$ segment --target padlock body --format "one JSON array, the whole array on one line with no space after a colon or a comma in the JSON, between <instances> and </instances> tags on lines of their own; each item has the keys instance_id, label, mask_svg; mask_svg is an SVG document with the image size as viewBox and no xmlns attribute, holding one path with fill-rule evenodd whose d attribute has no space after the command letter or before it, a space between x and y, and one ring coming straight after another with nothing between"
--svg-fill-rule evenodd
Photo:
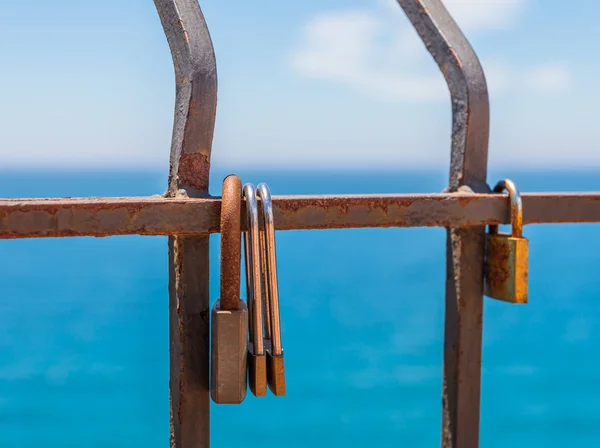
<instances>
[{"instance_id":1,"label":"padlock body","mask_svg":"<svg viewBox=\"0 0 600 448\"><path fill-rule=\"evenodd\" d=\"M485 269L484 294L488 297L508 302L521 304L528 302L528 240L524 238L519 238L503 233L487 233L486 238Z\"/></svg>"},{"instance_id":2,"label":"padlock body","mask_svg":"<svg viewBox=\"0 0 600 448\"><path fill-rule=\"evenodd\" d=\"M240 300L239 309L234 311L222 310L218 299L212 309L211 342L212 347L211 354L211 396L214 402L220 404L239 404L246 398L247 384L247 359L248 311L244 301Z\"/></svg>"},{"instance_id":3,"label":"padlock body","mask_svg":"<svg viewBox=\"0 0 600 448\"><path fill-rule=\"evenodd\" d=\"M285 372L283 351L281 354L273 354L270 341L266 340L265 343L265 350L267 357L267 381L270 391L276 396L284 396L286 392Z\"/></svg>"},{"instance_id":4,"label":"padlock body","mask_svg":"<svg viewBox=\"0 0 600 448\"><path fill-rule=\"evenodd\" d=\"M248 342L248 355L247 359L248 363L248 380L251 392L258 397L265 396L267 391L267 371L266 356L264 353L259 355L255 354L253 344L252 342Z\"/></svg>"}]
</instances>

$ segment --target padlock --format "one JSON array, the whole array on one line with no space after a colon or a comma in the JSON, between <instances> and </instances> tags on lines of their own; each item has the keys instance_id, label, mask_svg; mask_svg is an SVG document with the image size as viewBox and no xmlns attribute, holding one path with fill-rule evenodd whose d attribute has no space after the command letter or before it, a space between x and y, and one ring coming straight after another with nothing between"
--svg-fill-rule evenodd
<instances>
[{"instance_id":1,"label":"padlock","mask_svg":"<svg viewBox=\"0 0 600 448\"><path fill-rule=\"evenodd\" d=\"M241 235L241 200L242 186L240 178L232 175L224 179L223 186L220 228L221 235L220 246L221 251L220 296L212 308L211 345L211 396L214 402L220 404L239 404L246 398L247 384L247 356L248 310L245 303L240 297Z\"/></svg>"},{"instance_id":2,"label":"padlock","mask_svg":"<svg viewBox=\"0 0 600 448\"><path fill-rule=\"evenodd\" d=\"M488 297L508 302L520 304L528 303L528 240L522 236L523 214L521 196L515 184L507 179L498 183L493 191L499 193L508 190L511 208L511 216L512 234L499 233L497 225L489 227L489 232L486 236L484 293Z\"/></svg>"},{"instance_id":3,"label":"padlock","mask_svg":"<svg viewBox=\"0 0 600 448\"><path fill-rule=\"evenodd\" d=\"M248 368L248 380L251 392L256 396L265 396L267 389L267 373L263 329L263 315L261 279L261 269L258 210L255 186L247 182L243 187L247 216L247 229L244 235L245 261L246 271L247 297L249 313L248 352L247 358Z\"/></svg>"},{"instance_id":4,"label":"padlock","mask_svg":"<svg viewBox=\"0 0 600 448\"><path fill-rule=\"evenodd\" d=\"M261 201L263 213L263 225L260 232L261 242L262 273L264 289L263 293L265 306L265 349L267 357L267 380L269 388L275 396L284 396L286 392L284 358L281 335L276 255L275 232L273 210L270 192L266 184L262 183L257 186L257 194Z\"/></svg>"}]
</instances>

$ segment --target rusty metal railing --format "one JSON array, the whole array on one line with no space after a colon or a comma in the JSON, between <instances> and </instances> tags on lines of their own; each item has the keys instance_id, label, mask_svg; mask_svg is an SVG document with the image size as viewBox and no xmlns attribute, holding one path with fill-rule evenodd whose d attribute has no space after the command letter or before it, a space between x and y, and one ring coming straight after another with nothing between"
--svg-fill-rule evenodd
<instances>
[{"instance_id":1,"label":"rusty metal railing","mask_svg":"<svg viewBox=\"0 0 600 448\"><path fill-rule=\"evenodd\" d=\"M138 198L0 199L0 239L21 238L125 235L169 235L171 447L197 448L210 446L209 379L209 234L219 232L220 198L208 195L210 157L217 102L216 62L209 32L197 0L154 0L171 49L176 75L176 98L168 190L163 196ZM447 228L447 253L442 446L446 448L478 447L479 435L483 286L484 230L486 224L504 224L510 221L509 202L504 195L491 194L486 181L489 123L489 103L484 73L474 51L440 0L398 0L446 79L452 98L452 144L449 183L446 192L440 194L347 196L273 196L276 230L435 226ZM542 193L523 195L524 223L600 222L600 193Z\"/></svg>"},{"instance_id":2,"label":"rusty metal railing","mask_svg":"<svg viewBox=\"0 0 600 448\"><path fill-rule=\"evenodd\" d=\"M89 236L101 237L120 235L176 235L199 236L219 232L220 197L194 198L129 197L125 198L86 198L0 199L0 239ZM414 227L475 227L490 224L508 224L510 220L510 208L505 196L485 193L484 194L456 193L427 194L314 196L272 196L277 230L305 230L359 228ZM524 224L573 223L589 223L600 222L600 193L523 193Z\"/></svg>"}]
</instances>

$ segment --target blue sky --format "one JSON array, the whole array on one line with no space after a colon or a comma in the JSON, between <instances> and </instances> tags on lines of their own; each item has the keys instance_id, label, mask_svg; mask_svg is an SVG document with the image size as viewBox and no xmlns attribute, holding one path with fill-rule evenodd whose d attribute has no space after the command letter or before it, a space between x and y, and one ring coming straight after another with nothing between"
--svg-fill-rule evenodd
<instances>
[{"instance_id":1,"label":"blue sky","mask_svg":"<svg viewBox=\"0 0 600 448\"><path fill-rule=\"evenodd\" d=\"M218 64L219 98L212 164L234 170L244 166L361 168L446 166L449 158L450 105L443 78L394 0L325 0L283 1L201 0L212 36ZM168 165L174 95L174 76L168 47L152 0L30 0L26 2L4 2L0 7L0 166L7 168L162 168ZM490 166L554 167L600 167L598 108L600 88L595 78L600 68L600 28L596 24L600 11L600 2L543 0L446 0L447 6L475 48L486 71L491 94Z\"/></svg>"}]
</instances>

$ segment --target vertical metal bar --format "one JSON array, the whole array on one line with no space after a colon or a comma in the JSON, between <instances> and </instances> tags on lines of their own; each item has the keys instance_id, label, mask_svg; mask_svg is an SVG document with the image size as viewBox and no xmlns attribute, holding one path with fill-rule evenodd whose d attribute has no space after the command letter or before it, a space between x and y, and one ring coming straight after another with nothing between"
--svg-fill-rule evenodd
<instances>
[{"instance_id":1,"label":"vertical metal bar","mask_svg":"<svg viewBox=\"0 0 600 448\"><path fill-rule=\"evenodd\" d=\"M483 291L484 227L471 228L447 228L447 256L443 403L442 447L447 448L477 448L479 441ZM469 43L440 0L398 0L410 20L444 75L451 94L452 106L452 145L449 188L450 192L458 191L489 192L486 182L489 129L489 102L485 77L478 58Z\"/></svg>"},{"instance_id":2,"label":"vertical metal bar","mask_svg":"<svg viewBox=\"0 0 600 448\"><path fill-rule=\"evenodd\" d=\"M209 234L202 236L177 236L169 238L170 388L171 423L171 448L206 448L210 446L209 338ZM168 196L208 197L209 168L217 101L217 83L216 64L213 46L203 15L197 0L154 0L158 12L169 43L174 63L176 82L176 101L171 153Z\"/></svg>"}]
</instances>

